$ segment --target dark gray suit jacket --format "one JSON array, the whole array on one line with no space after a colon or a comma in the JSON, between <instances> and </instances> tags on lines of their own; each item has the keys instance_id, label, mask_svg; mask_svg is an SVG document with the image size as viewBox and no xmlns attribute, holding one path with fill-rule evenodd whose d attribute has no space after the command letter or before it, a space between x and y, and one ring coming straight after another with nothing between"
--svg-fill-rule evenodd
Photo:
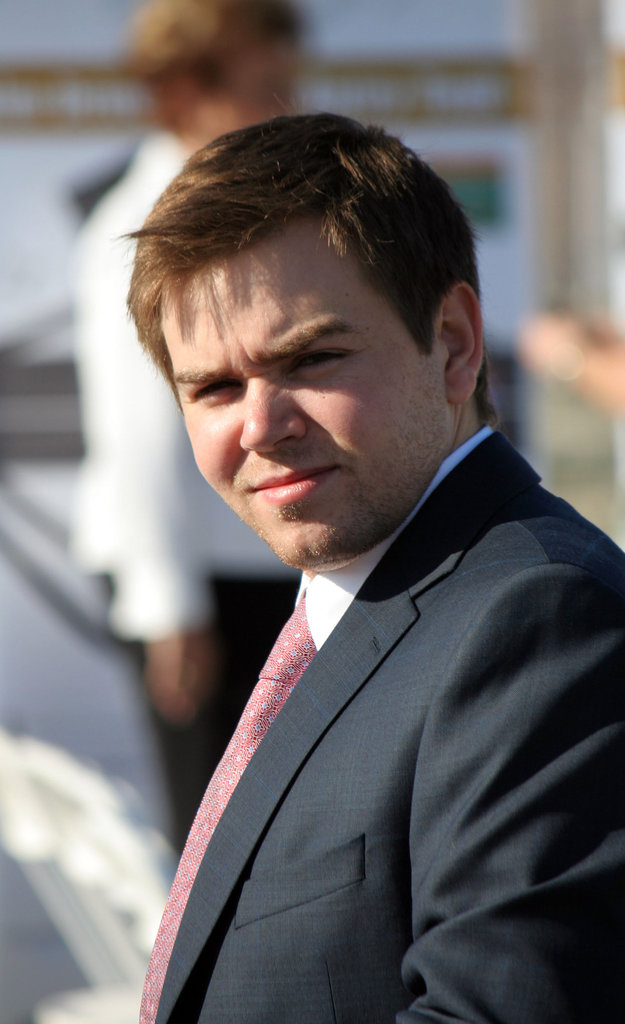
<instances>
[{"instance_id":1,"label":"dark gray suit jacket","mask_svg":"<svg viewBox=\"0 0 625 1024\"><path fill-rule=\"evenodd\" d=\"M246 770L209 845L183 918L162 996L157 1024L300 1024L458 1021L487 1024L620 1024L625 1012L625 556L604 535L539 486L536 474L499 434L478 447L445 479L387 553L293 692Z\"/></svg>"}]
</instances>

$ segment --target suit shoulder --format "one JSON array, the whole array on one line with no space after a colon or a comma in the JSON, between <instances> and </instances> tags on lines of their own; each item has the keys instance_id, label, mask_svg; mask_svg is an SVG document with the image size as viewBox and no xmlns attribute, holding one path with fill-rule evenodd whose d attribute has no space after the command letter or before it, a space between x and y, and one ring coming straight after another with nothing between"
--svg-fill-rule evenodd
<instances>
[{"instance_id":1,"label":"suit shoulder","mask_svg":"<svg viewBox=\"0 0 625 1024\"><path fill-rule=\"evenodd\" d=\"M465 557L465 567L485 558L501 557L510 566L536 564L568 566L585 571L625 599L625 553L600 529L582 516L566 502L537 486L531 495L525 495L515 500L492 521L477 539Z\"/></svg>"}]
</instances>

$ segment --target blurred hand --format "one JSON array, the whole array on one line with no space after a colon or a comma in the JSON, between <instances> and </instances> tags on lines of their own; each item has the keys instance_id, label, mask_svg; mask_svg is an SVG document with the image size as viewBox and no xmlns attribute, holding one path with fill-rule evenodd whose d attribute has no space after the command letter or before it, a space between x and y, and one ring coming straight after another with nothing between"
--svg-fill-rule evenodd
<instances>
[{"instance_id":1,"label":"blurred hand","mask_svg":"<svg viewBox=\"0 0 625 1024\"><path fill-rule=\"evenodd\" d=\"M519 339L519 357L525 368L534 373L571 384L582 394L610 415L622 416L625 412L625 339L616 325L610 319L597 317L586 319L566 313L542 314L531 319L522 327Z\"/></svg>"},{"instance_id":2,"label":"blurred hand","mask_svg":"<svg viewBox=\"0 0 625 1024\"><path fill-rule=\"evenodd\" d=\"M531 319L523 325L519 339L519 353L521 361L525 368L536 374L554 376L562 380L573 380L579 375L584 359L584 348L588 342L586 326L573 315L563 314L541 314Z\"/></svg>"},{"instance_id":3,"label":"blurred hand","mask_svg":"<svg viewBox=\"0 0 625 1024\"><path fill-rule=\"evenodd\" d=\"M202 705L210 699L217 690L223 662L222 646L218 631L211 626L204 629L178 633L146 644L146 661L144 673L144 684L151 703L163 718L175 724L184 725L192 721Z\"/></svg>"}]
</instances>

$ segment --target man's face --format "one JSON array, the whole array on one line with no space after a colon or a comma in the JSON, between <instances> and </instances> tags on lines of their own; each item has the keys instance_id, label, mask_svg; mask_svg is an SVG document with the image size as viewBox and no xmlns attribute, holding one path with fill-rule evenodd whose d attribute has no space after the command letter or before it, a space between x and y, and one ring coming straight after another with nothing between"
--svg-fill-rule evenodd
<instances>
[{"instance_id":1,"label":"man's face","mask_svg":"<svg viewBox=\"0 0 625 1024\"><path fill-rule=\"evenodd\" d=\"M286 563L313 573L345 564L389 535L406 518L445 456L464 439L458 405L449 404L448 368L449 358L438 317L432 354L424 354L387 300L365 279L354 257L339 257L312 222L301 222L235 255L197 281L192 298L166 303L163 325L183 410L198 466L208 482Z\"/></svg>"}]
</instances>

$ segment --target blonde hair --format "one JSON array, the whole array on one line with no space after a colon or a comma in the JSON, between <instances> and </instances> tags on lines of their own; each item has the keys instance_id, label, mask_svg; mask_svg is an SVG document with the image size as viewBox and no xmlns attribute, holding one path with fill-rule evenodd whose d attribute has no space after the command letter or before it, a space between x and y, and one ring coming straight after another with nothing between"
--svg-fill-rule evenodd
<instances>
[{"instance_id":1,"label":"blonde hair","mask_svg":"<svg viewBox=\"0 0 625 1024\"><path fill-rule=\"evenodd\" d=\"M129 72L144 81L183 72L191 73L211 84L219 81L222 63L229 53L244 41L298 43L301 31L299 14L288 0L148 0L137 12L130 26L126 62Z\"/></svg>"}]
</instances>

